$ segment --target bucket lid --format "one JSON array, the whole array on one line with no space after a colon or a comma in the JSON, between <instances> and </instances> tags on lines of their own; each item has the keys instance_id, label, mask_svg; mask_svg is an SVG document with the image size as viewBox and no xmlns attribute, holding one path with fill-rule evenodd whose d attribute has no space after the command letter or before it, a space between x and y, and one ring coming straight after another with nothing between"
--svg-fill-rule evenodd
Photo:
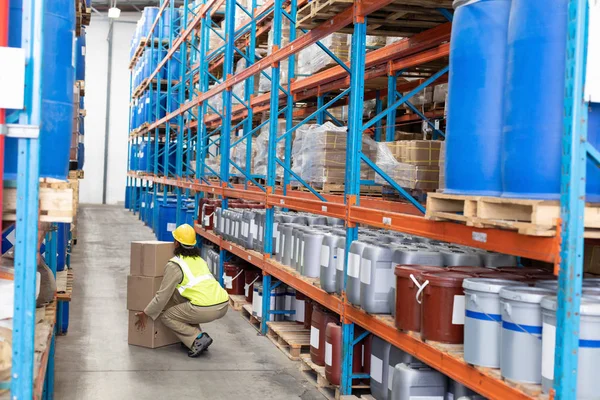
<instances>
[{"instance_id":1,"label":"bucket lid","mask_svg":"<svg viewBox=\"0 0 600 400\"><path fill-rule=\"evenodd\" d=\"M600 296L588 295L584 294L581 298L580 309L580 315L596 316L600 316ZM557 300L557 296L547 296L542 299L541 303L541 307L546 310L555 311L557 310L558 301Z\"/></svg>"},{"instance_id":2,"label":"bucket lid","mask_svg":"<svg viewBox=\"0 0 600 400\"><path fill-rule=\"evenodd\" d=\"M460 272L472 274L487 274L495 271L491 269L483 267L471 266L454 266L447 268L451 271L456 272Z\"/></svg>"},{"instance_id":3,"label":"bucket lid","mask_svg":"<svg viewBox=\"0 0 600 400\"><path fill-rule=\"evenodd\" d=\"M551 289L540 287L516 286L502 288L500 292L500 297L503 299L536 304L540 303L543 297L555 295L556 291Z\"/></svg>"},{"instance_id":4,"label":"bucket lid","mask_svg":"<svg viewBox=\"0 0 600 400\"><path fill-rule=\"evenodd\" d=\"M532 276L537 275L542 275L547 274L552 272L538 268L519 267L511 266L506 266L504 267L500 267L494 268L499 271L506 272L515 274Z\"/></svg>"},{"instance_id":5,"label":"bucket lid","mask_svg":"<svg viewBox=\"0 0 600 400\"><path fill-rule=\"evenodd\" d=\"M411 274L418 276L426 272L441 272L446 270L445 268L437 266L412 265L411 265L397 265L394 272L396 274L394 275L405 278L409 278Z\"/></svg>"},{"instance_id":6,"label":"bucket lid","mask_svg":"<svg viewBox=\"0 0 600 400\"><path fill-rule=\"evenodd\" d=\"M529 277L520 275L507 273L503 272L497 272L492 270L492 271L486 273L476 274L482 278L491 279L500 279L505 280L518 281L523 282L528 281L531 279Z\"/></svg>"},{"instance_id":7,"label":"bucket lid","mask_svg":"<svg viewBox=\"0 0 600 400\"><path fill-rule=\"evenodd\" d=\"M463 281L464 279L476 277L477 275L463 272L449 271L442 271L440 272L427 272L422 274L422 278L429 280L429 284L432 286L453 287L462 287Z\"/></svg>"},{"instance_id":8,"label":"bucket lid","mask_svg":"<svg viewBox=\"0 0 600 400\"><path fill-rule=\"evenodd\" d=\"M600 287L583 287L582 294L585 295L596 296L600 296Z\"/></svg>"},{"instance_id":9,"label":"bucket lid","mask_svg":"<svg viewBox=\"0 0 600 400\"><path fill-rule=\"evenodd\" d=\"M508 286L512 286L519 285L519 283L513 280L505 279L477 278L468 278L463 280L463 288L466 289L489 293L499 293L502 288Z\"/></svg>"},{"instance_id":10,"label":"bucket lid","mask_svg":"<svg viewBox=\"0 0 600 400\"><path fill-rule=\"evenodd\" d=\"M536 280L535 285L535 287L551 288L552 289L557 290L559 285L558 280L554 279L552 280ZM589 288L595 288L599 287L599 286L591 282L586 282L588 281L584 280L583 279L582 286L584 289Z\"/></svg>"}]
</instances>

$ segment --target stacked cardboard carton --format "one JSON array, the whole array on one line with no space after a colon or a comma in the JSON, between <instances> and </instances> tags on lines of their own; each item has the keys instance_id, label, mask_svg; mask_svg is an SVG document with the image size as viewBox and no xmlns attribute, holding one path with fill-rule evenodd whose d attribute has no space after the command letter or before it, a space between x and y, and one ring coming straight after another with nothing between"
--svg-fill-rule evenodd
<instances>
[{"instance_id":1,"label":"stacked cardboard carton","mask_svg":"<svg viewBox=\"0 0 600 400\"><path fill-rule=\"evenodd\" d=\"M131 242L130 274L127 278L127 308L129 312L129 321L128 340L129 344L151 348L156 348L180 342L177 336L163 325L159 319L152 321L149 317L145 329L140 329L134 324L137 320L135 313L144 310L159 289L162 279L165 265L173 255L173 246L172 242L148 241Z\"/></svg>"},{"instance_id":2,"label":"stacked cardboard carton","mask_svg":"<svg viewBox=\"0 0 600 400\"><path fill-rule=\"evenodd\" d=\"M397 182L403 187L411 189L418 189L428 191L433 191L437 189L439 185L439 180L440 168L439 170L441 141L423 140L405 140L401 141L380 143L377 159L377 163L393 180ZM379 177L376 182L385 184Z\"/></svg>"},{"instance_id":3,"label":"stacked cardboard carton","mask_svg":"<svg viewBox=\"0 0 600 400\"><path fill-rule=\"evenodd\" d=\"M347 127L338 127L329 121L322 125L310 125L305 129L297 131L293 146L293 168L305 181L312 183L343 184L345 180L345 174L347 138ZM362 146L362 154L375 161L377 150L376 142L364 135ZM363 162L361 166L360 178L365 181L374 179L374 171Z\"/></svg>"}]
</instances>

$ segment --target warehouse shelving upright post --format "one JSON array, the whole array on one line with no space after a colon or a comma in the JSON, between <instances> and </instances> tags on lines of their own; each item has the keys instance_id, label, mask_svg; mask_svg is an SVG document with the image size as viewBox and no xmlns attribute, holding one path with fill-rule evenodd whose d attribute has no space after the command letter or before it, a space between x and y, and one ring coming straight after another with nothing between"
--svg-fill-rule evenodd
<instances>
[{"instance_id":1,"label":"warehouse shelving upright post","mask_svg":"<svg viewBox=\"0 0 600 400\"><path fill-rule=\"evenodd\" d=\"M279 101L280 83L280 63L277 62L271 66L271 89L270 108L269 139L267 143L268 149L266 187L271 193L275 192L277 161L276 163L277 152L276 154L278 134ZM263 277L263 293L261 331L263 334L267 334L267 323L270 319L271 276L265 274ZM282 0L274 0L273 21L273 48L278 50L281 46L282 34ZM274 217L274 208L267 205L265 214L264 243L263 253L270 256L273 253L272 244Z\"/></svg>"},{"instance_id":2,"label":"warehouse shelving upright post","mask_svg":"<svg viewBox=\"0 0 600 400\"><path fill-rule=\"evenodd\" d=\"M584 232L584 219L586 184L586 165L588 157L600 166L600 153L587 141L588 131L587 123L588 111L588 103L584 96L588 42L589 2L585 0L569 0L568 11L564 116L561 188L561 217L562 223L559 275L559 281L554 378L555 400L569 400L577 398L578 355L580 343L580 316L579 312L582 292Z\"/></svg>"},{"instance_id":3,"label":"warehouse shelving upright post","mask_svg":"<svg viewBox=\"0 0 600 400\"><path fill-rule=\"evenodd\" d=\"M364 91L364 68L366 52L366 21L364 15L355 15L354 20L354 30L351 45L351 63L348 130L346 152L345 197L346 202L357 204L360 194L360 157L362 145L362 130ZM341 394L351 394L352 368L354 345L354 324L344 319L342 327L342 359ZM358 239L358 225L354 223L347 223L346 234L346 242L344 260L344 272L343 297L347 288L348 278L348 256L352 242Z\"/></svg>"},{"instance_id":4,"label":"warehouse shelving upright post","mask_svg":"<svg viewBox=\"0 0 600 400\"><path fill-rule=\"evenodd\" d=\"M18 137L17 196L18 202L16 211L15 274L15 289L12 348L11 397L15 399L31 399L34 394L34 352L36 293L36 277L38 249L38 234L40 150L39 134L41 123L41 114L42 60L43 48L42 43L44 0L26 0L23 5L22 40L25 59L25 87L24 108L19 114L18 124L8 131L8 137Z\"/></svg>"}]
</instances>

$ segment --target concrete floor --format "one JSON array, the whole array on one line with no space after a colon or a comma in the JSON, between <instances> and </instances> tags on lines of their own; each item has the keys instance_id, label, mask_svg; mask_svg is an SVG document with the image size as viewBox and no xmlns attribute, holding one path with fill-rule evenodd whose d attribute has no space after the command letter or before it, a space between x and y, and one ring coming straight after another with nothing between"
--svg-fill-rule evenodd
<instances>
[{"instance_id":1,"label":"concrete floor","mask_svg":"<svg viewBox=\"0 0 600 400\"><path fill-rule=\"evenodd\" d=\"M56 399L96 400L95 399L174 399L183 396L204 400L263 399L287 400L292 399L315 400L324 398L299 370L297 362L291 361L266 338L260 336L237 312L230 310L225 318L204 326L215 340L209 351L196 359L188 358L185 350L178 344L154 350L127 345L126 277L129 270L129 255L130 241L155 239L150 230L134 216L119 206L92 206L81 205L78 216L78 243L71 258L75 275L74 292L70 310L70 323L68 335L57 338L56 359Z\"/></svg>"}]
</instances>

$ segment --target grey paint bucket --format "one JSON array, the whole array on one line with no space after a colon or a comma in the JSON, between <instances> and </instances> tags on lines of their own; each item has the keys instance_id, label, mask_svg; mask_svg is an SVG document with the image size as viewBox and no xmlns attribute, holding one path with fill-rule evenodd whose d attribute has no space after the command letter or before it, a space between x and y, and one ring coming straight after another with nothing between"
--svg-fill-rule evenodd
<instances>
[{"instance_id":1,"label":"grey paint bucket","mask_svg":"<svg viewBox=\"0 0 600 400\"><path fill-rule=\"evenodd\" d=\"M580 327L577 385L577 399L584 400L598 399L600 395L600 384L595 367L600 356L600 297L586 295L585 292L581 299L580 312ZM546 394L553 387L556 332L556 321L557 299L554 295L543 299L541 303L543 316L542 353L542 389Z\"/></svg>"},{"instance_id":2,"label":"grey paint bucket","mask_svg":"<svg viewBox=\"0 0 600 400\"><path fill-rule=\"evenodd\" d=\"M469 278L462 281L465 294L464 356L466 362L474 365L493 368L499 368L501 351L500 346L501 328L501 307L499 294L502 287L518 285L515 281L501 279Z\"/></svg>"},{"instance_id":3,"label":"grey paint bucket","mask_svg":"<svg viewBox=\"0 0 600 400\"><path fill-rule=\"evenodd\" d=\"M542 315L540 303L544 296L554 295L555 291L542 288L518 286L516 287L505 287L500 290L500 294L502 309L502 323L501 346L502 355L500 365L502 377L517 382L541 384L542 328Z\"/></svg>"}]
</instances>

